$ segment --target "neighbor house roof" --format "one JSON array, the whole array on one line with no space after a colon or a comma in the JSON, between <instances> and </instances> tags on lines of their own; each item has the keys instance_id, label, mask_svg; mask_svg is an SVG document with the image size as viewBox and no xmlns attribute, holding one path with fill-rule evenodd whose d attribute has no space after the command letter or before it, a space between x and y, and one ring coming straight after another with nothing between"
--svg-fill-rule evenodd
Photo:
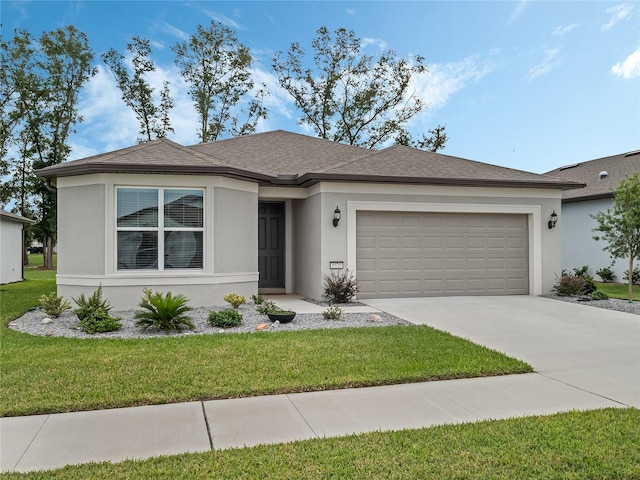
<instances>
[{"instance_id":1,"label":"neighbor house roof","mask_svg":"<svg viewBox=\"0 0 640 480\"><path fill-rule=\"evenodd\" d=\"M279 130L186 147L165 139L156 140L128 148L37 170L39 176L50 178L96 173L165 173L221 175L255 181L263 185L308 186L321 181L409 183L490 186L524 186L534 188L581 188L582 184L551 177L424 151L402 146L395 146L380 150L372 150Z\"/></svg>"},{"instance_id":2,"label":"neighbor house roof","mask_svg":"<svg viewBox=\"0 0 640 480\"><path fill-rule=\"evenodd\" d=\"M586 184L585 189L575 190L570 190L563 192L563 203L567 203L613 197L616 190L624 178L640 172L640 151L634 151L560 167L545 174L567 181L580 182Z\"/></svg>"},{"instance_id":3,"label":"neighbor house roof","mask_svg":"<svg viewBox=\"0 0 640 480\"><path fill-rule=\"evenodd\" d=\"M0 209L0 217L1 217L10 221L27 224L32 223L30 224L36 223L35 221L16 214L11 213L4 210Z\"/></svg>"}]
</instances>

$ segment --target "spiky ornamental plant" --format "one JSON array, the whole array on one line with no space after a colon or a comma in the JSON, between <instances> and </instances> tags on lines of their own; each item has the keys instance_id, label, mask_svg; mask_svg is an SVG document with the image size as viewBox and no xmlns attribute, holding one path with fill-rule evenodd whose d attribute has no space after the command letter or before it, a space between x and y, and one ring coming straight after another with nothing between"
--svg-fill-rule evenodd
<instances>
[{"instance_id":1,"label":"spiky ornamental plant","mask_svg":"<svg viewBox=\"0 0 640 480\"><path fill-rule=\"evenodd\" d=\"M144 289L144 295L139 305L145 310L136 312L135 317L137 320L135 325L140 326L144 332L150 327L156 327L164 331L179 330L183 328L194 329L195 327L186 313L193 309L187 305L188 301L184 295L172 295L171 291L164 295L159 292L153 292L148 289Z\"/></svg>"},{"instance_id":2,"label":"spiky ornamental plant","mask_svg":"<svg viewBox=\"0 0 640 480\"><path fill-rule=\"evenodd\" d=\"M613 209L609 209L605 212L599 212L595 215L591 215L599 224L594 230L601 234L593 237L596 240L604 240L609 244L603 248L610 253L613 258L628 258L629 265L628 286L628 301L633 302L633 268L634 260L640 256L640 178L636 172L634 175L623 180L615 193Z\"/></svg>"}]
</instances>

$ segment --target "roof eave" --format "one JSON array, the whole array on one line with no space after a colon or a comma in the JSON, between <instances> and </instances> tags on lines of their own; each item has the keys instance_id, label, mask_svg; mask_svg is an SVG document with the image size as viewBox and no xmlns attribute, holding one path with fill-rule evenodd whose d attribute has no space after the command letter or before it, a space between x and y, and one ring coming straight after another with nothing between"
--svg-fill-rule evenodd
<instances>
[{"instance_id":1,"label":"roof eave","mask_svg":"<svg viewBox=\"0 0 640 480\"><path fill-rule=\"evenodd\" d=\"M501 187L530 188L545 189L549 188L566 190L582 188L586 185L574 182L552 182L542 181L536 182L511 180L489 179L452 178L430 177L414 177L338 174L308 173L298 177L297 185L305 187L310 186L323 181L331 181L335 182L339 181L365 183L383 183L406 184L429 185L466 186L491 187Z\"/></svg>"},{"instance_id":2,"label":"roof eave","mask_svg":"<svg viewBox=\"0 0 640 480\"><path fill-rule=\"evenodd\" d=\"M270 183L276 180L272 176L221 165L204 166L200 165L176 165L122 164L98 163L76 165L68 164L63 168L49 167L35 171L37 176L45 178L57 178L101 173L160 174L205 175L219 175L231 178L261 183Z\"/></svg>"},{"instance_id":3,"label":"roof eave","mask_svg":"<svg viewBox=\"0 0 640 480\"><path fill-rule=\"evenodd\" d=\"M604 193L596 194L574 197L564 198L562 200L562 204L575 203L583 201L587 201L605 199L614 198L614 192L608 192Z\"/></svg>"}]
</instances>

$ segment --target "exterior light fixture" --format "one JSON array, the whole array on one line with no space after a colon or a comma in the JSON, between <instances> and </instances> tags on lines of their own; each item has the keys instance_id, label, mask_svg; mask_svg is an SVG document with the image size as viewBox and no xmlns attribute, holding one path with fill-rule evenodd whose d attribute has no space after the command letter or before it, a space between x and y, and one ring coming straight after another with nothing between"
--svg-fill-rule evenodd
<instances>
[{"instance_id":1,"label":"exterior light fixture","mask_svg":"<svg viewBox=\"0 0 640 480\"><path fill-rule=\"evenodd\" d=\"M552 213L550 216L548 223L548 228L551 229L555 228L556 224L558 220L558 216L555 211L554 209Z\"/></svg>"},{"instance_id":2,"label":"exterior light fixture","mask_svg":"<svg viewBox=\"0 0 640 480\"><path fill-rule=\"evenodd\" d=\"M334 211L333 220L333 226L336 227L337 227L339 222L341 218L341 212L339 208L338 209L338 205Z\"/></svg>"}]
</instances>

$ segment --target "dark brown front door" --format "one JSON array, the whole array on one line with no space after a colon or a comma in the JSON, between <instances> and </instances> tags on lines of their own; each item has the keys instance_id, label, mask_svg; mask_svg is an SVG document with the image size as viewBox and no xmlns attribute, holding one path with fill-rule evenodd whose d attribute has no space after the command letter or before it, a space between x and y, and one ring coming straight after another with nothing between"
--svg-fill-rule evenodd
<instances>
[{"instance_id":1,"label":"dark brown front door","mask_svg":"<svg viewBox=\"0 0 640 480\"><path fill-rule=\"evenodd\" d=\"M285 288L284 267L284 204L280 202L259 202L258 224L258 248L259 288Z\"/></svg>"}]
</instances>

